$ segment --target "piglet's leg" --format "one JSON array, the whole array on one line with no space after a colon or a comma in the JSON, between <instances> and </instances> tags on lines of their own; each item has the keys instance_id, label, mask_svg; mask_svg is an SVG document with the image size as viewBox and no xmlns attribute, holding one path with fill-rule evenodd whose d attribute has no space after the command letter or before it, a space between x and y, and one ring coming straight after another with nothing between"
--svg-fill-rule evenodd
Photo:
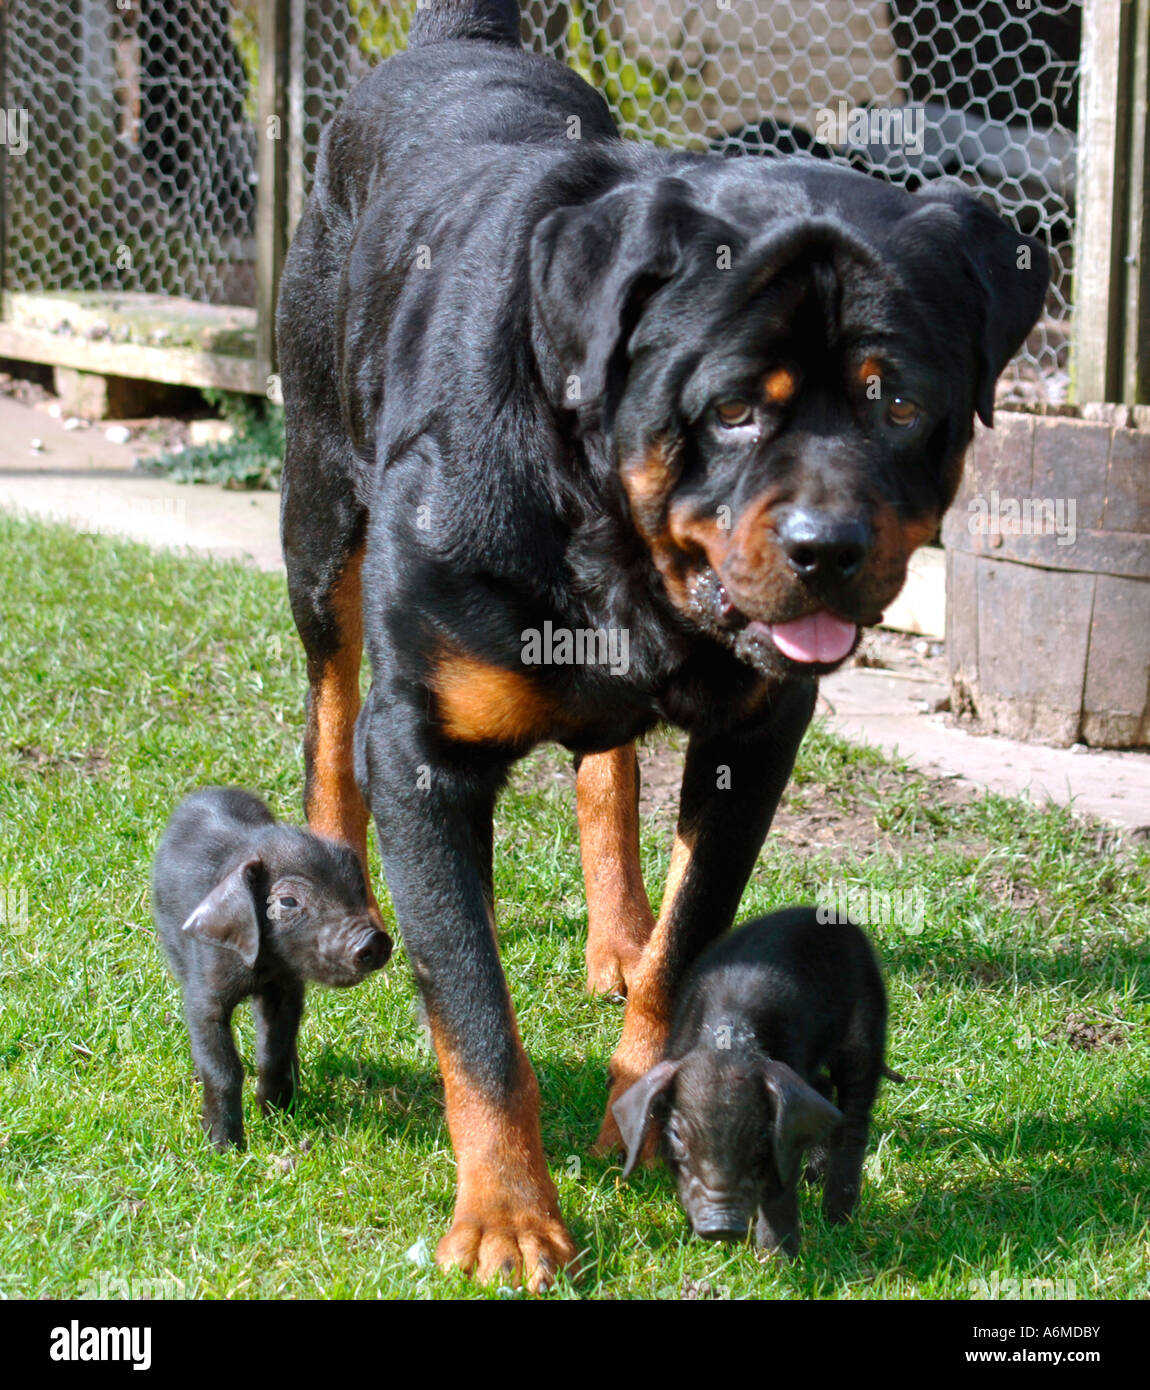
<instances>
[{"instance_id":1,"label":"piglet's leg","mask_svg":"<svg viewBox=\"0 0 1150 1390\"><path fill-rule=\"evenodd\" d=\"M678 821L667 886L657 922L639 963L627 974L628 1000L621 1039L609 1066L610 1093L607 1110L593 1153L606 1154L623 1145L611 1107L662 1055L670 1031L673 1003L687 973L701 952L730 927L776 808L789 778L798 746L811 714L815 697L814 683L803 681L780 689L771 708L747 729L706 739L692 735L686 755Z\"/></svg>"},{"instance_id":2,"label":"piglet's leg","mask_svg":"<svg viewBox=\"0 0 1150 1390\"><path fill-rule=\"evenodd\" d=\"M828 1144L822 1208L825 1219L832 1223L846 1222L852 1214L859 1196L868 1137L871 1110L877 1089L877 1075L841 1084L837 1088L837 1103L844 1116Z\"/></svg>"},{"instance_id":3,"label":"piglet's leg","mask_svg":"<svg viewBox=\"0 0 1150 1390\"><path fill-rule=\"evenodd\" d=\"M769 1253L777 1253L787 1257L797 1256L800 1243L800 1224L796 1177L779 1197L761 1205L755 1231L755 1243L759 1249Z\"/></svg>"},{"instance_id":4,"label":"piglet's leg","mask_svg":"<svg viewBox=\"0 0 1150 1390\"><path fill-rule=\"evenodd\" d=\"M243 1069L231 1033L232 1006L213 1001L200 1003L188 1002L186 1014L195 1066L203 1088L202 1124L211 1142L219 1149L243 1143L242 1095Z\"/></svg>"},{"instance_id":5,"label":"piglet's leg","mask_svg":"<svg viewBox=\"0 0 1150 1390\"><path fill-rule=\"evenodd\" d=\"M267 985L252 1001L257 1030L258 1098L263 1111L287 1108L291 1103L299 1084L299 1066L297 1050L297 1036L304 1005L304 985L295 980Z\"/></svg>"}]
</instances>

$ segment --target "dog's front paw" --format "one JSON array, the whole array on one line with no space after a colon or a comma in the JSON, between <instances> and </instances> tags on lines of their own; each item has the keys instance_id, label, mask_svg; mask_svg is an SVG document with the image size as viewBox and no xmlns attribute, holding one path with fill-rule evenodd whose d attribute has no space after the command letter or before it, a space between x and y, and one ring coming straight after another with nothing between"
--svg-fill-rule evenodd
<instances>
[{"instance_id":1,"label":"dog's front paw","mask_svg":"<svg viewBox=\"0 0 1150 1390\"><path fill-rule=\"evenodd\" d=\"M602 995L627 995L633 978L637 971L643 954L642 947L617 937L601 941L589 939L586 952L587 980L588 993Z\"/></svg>"},{"instance_id":2,"label":"dog's front paw","mask_svg":"<svg viewBox=\"0 0 1150 1390\"><path fill-rule=\"evenodd\" d=\"M525 1286L532 1294L544 1291L552 1285L558 1270L574 1263L577 1252L561 1218L530 1210L519 1212L494 1212L489 1215L457 1214L451 1229L438 1245L436 1259L442 1269L458 1268L483 1283L500 1282L516 1287Z\"/></svg>"}]
</instances>

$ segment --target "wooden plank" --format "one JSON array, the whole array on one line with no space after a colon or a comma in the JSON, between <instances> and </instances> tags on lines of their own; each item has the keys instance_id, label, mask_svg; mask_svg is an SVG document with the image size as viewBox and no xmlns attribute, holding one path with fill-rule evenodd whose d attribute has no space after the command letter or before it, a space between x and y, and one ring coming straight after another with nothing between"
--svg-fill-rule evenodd
<instances>
[{"instance_id":1,"label":"wooden plank","mask_svg":"<svg viewBox=\"0 0 1150 1390\"><path fill-rule=\"evenodd\" d=\"M6 286L7 226L8 222L7 201L8 169L8 153L6 143L0 150L0 293ZM0 0L0 109L7 110L8 103L7 0Z\"/></svg>"},{"instance_id":2,"label":"wooden plank","mask_svg":"<svg viewBox=\"0 0 1150 1390\"><path fill-rule=\"evenodd\" d=\"M0 356L26 361L46 363L96 373L200 387L211 386L229 390L264 395L267 387L267 371L264 364L252 358L233 357L184 349L172 349L97 341L20 328L0 322Z\"/></svg>"},{"instance_id":3,"label":"wooden plank","mask_svg":"<svg viewBox=\"0 0 1150 1390\"><path fill-rule=\"evenodd\" d=\"M1125 747L1145 744L1150 738L1150 625L1145 618L1150 609L1150 582L1099 575L1091 621L1089 653L1084 694L1083 738L1093 745Z\"/></svg>"},{"instance_id":4,"label":"wooden plank","mask_svg":"<svg viewBox=\"0 0 1150 1390\"><path fill-rule=\"evenodd\" d=\"M978 617L978 676L973 695L980 715L997 732L1014 738L1046 740L1069 745L1079 737L1082 697L1086 675L1088 642L1097 576L1045 570L976 558Z\"/></svg>"},{"instance_id":5,"label":"wooden plank","mask_svg":"<svg viewBox=\"0 0 1150 1390\"><path fill-rule=\"evenodd\" d=\"M289 71L287 87L287 175L288 179L287 210L287 233L289 240L294 234L306 201L305 176L305 74L306 60L305 37L309 9L308 0L291 0L289 59Z\"/></svg>"},{"instance_id":6,"label":"wooden plank","mask_svg":"<svg viewBox=\"0 0 1150 1390\"><path fill-rule=\"evenodd\" d=\"M258 171L256 242L257 359L264 369L265 379L275 371L275 303L287 242L287 84L290 53L290 0L264 0L260 7L260 31L259 114L257 167Z\"/></svg>"},{"instance_id":7,"label":"wooden plank","mask_svg":"<svg viewBox=\"0 0 1150 1390\"><path fill-rule=\"evenodd\" d=\"M946 621L945 641L949 670L952 681L958 680L969 690L977 683L979 666L978 591L978 561L974 556L960 551L948 550L946 554L947 584L945 617Z\"/></svg>"},{"instance_id":8,"label":"wooden plank","mask_svg":"<svg viewBox=\"0 0 1150 1390\"><path fill-rule=\"evenodd\" d=\"M1074 303L1072 326L1071 381L1075 401L1117 401L1123 388L1121 361L1124 309L1122 300L1130 104L1133 5L1119 0L1084 0L1080 88Z\"/></svg>"},{"instance_id":9,"label":"wooden plank","mask_svg":"<svg viewBox=\"0 0 1150 1390\"><path fill-rule=\"evenodd\" d=\"M11 328L62 335L172 349L182 349L243 358L255 356L256 310L248 306L212 305L180 297L153 293L99 291L9 292L3 297L3 320Z\"/></svg>"},{"instance_id":10,"label":"wooden plank","mask_svg":"<svg viewBox=\"0 0 1150 1390\"><path fill-rule=\"evenodd\" d=\"M1129 186L1125 261L1125 306L1122 399L1129 403L1150 402L1150 215L1146 206L1150 195L1150 0L1130 0L1131 18L1132 81L1129 157L1127 161Z\"/></svg>"}]
</instances>

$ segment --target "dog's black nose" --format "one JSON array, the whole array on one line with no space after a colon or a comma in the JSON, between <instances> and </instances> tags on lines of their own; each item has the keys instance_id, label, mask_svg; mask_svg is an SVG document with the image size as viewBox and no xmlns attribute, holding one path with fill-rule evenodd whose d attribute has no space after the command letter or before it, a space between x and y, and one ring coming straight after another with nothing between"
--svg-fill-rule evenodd
<instances>
[{"instance_id":1,"label":"dog's black nose","mask_svg":"<svg viewBox=\"0 0 1150 1390\"><path fill-rule=\"evenodd\" d=\"M801 507L787 509L777 524L777 535L790 567L808 586L835 585L853 578L865 563L873 544L873 533L866 522L856 517L844 517L836 513Z\"/></svg>"}]
</instances>

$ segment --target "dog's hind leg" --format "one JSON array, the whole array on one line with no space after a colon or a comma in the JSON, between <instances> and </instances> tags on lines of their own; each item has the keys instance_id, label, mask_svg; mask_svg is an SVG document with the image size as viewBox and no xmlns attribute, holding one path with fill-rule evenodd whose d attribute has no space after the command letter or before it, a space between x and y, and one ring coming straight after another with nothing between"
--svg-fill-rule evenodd
<instances>
[{"instance_id":1,"label":"dog's hind leg","mask_svg":"<svg viewBox=\"0 0 1150 1390\"><path fill-rule=\"evenodd\" d=\"M362 592L363 522L339 537L330 553L339 558L314 571L306 556L288 560L289 590L293 613L307 656L308 691L305 742L305 809L310 829L317 834L350 844L366 867L367 808L355 782L353 750L355 725L360 707L359 677L363 642ZM329 519L319 517L308 532L310 542ZM285 554L289 553L287 541L290 505L285 503Z\"/></svg>"},{"instance_id":2,"label":"dog's hind leg","mask_svg":"<svg viewBox=\"0 0 1150 1390\"><path fill-rule=\"evenodd\" d=\"M354 779L354 726L360 707L359 678L363 641L361 570L368 513L354 486L363 466L347 430L337 377L338 303L341 264L339 228L309 209L301 223L281 277L277 337L285 412L286 445L281 498L281 531L291 608L307 656L308 689L305 743L305 811L312 831L354 847L366 871L367 809Z\"/></svg>"},{"instance_id":3,"label":"dog's hind leg","mask_svg":"<svg viewBox=\"0 0 1150 1390\"><path fill-rule=\"evenodd\" d=\"M351 477L355 459L341 421L335 387L325 376L301 371L299 380L284 378L287 439L281 505L281 530L291 608L306 653L308 685L305 743L305 812L312 832L349 844L358 854L366 872L367 809L354 779L354 727L360 707L359 677L363 644L361 570L368 513L355 497Z\"/></svg>"},{"instance_id":4,"label":"dog's hind leg","mask_svg":"<svg viewBox=\"0 0 1150 1390\"><path fill-rule=\"evenodd\" d=\"M588 914L587 987L590 992L605 994L626 992L655 924L643 880L639 856L639 772L634 742L603 753L586 755L577 761L576 800Z\"/></svg>"}]
</instances>

